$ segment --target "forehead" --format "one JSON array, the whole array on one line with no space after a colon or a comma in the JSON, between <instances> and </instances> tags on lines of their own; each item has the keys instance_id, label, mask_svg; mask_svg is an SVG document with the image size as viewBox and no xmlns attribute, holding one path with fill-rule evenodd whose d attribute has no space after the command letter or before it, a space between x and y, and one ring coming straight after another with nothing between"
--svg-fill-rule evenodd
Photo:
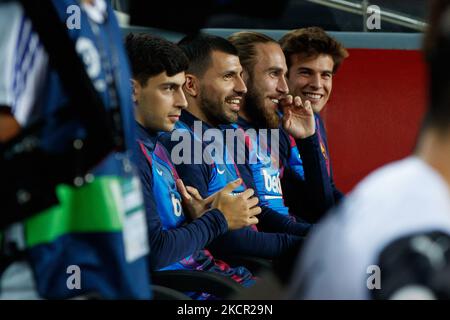
<instances>
[{"instance_id":1,"label":"forehead","mask_svg":"<svg viewBox=\"0 0 450 320\"><path fill-rule=\"evenodd\" d=\"M220 73L226 71L233 71L240 72L242 69L239 58L238 56L220 51L214 50L211 55L211 64L207 71L214 71Z\"/></svg>"},{"instance_id":2,"label":"forehead","mask_svg":"<svg viewBox=\"0 0 450 320\"><path fill-rule=\"evenodd\" d=\"M180 85L180 86L184 84L185 80L185 72L183 71L172 76L168 76L166 71L162 72L157 75L149 78L147 84L151 84L152 85L157 86L164 83L174 83Z\"/></svg>"},{"instance_id":3,"label":"forehead","mask_svg":"<svg viewBox=\"0 0 450 320\"><path fill-rule=\"evenodd\" d=\"M334 66L334 62L331 56L327 54L319 54L311 57L307 57L302 54L293 54L291 57L291 69L306 68L319 71L332 71Z\"/></svg>"},{"instance_id":4,"label":"forehead","mask_svg":"<svg viewBox=\"0 0 450 320\"><path fill-rule=\"evenodd\" d=\"M260 68L264 69L273 68L278 68L283 70L287 70L286 62L284 54L280 46L276 43L259 43L255 45L256 57L255 68Z\"/></svg>"}]
</instances>

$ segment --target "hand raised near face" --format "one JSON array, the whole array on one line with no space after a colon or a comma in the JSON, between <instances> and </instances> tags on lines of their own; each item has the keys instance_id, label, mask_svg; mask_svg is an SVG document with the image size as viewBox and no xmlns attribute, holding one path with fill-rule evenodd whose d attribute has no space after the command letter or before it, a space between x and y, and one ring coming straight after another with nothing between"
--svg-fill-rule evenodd
<instances>
[{"instance_id":1,"label":"hand raised near face","mask_svg":"<svg viewBox=\"0 0 450 320\"><path fill-rule=\"evenodd\" d=\"M315 122L314 113L310 101L306 100L307 101L302 102L301 98L297 96L288 95L280 101L280 106L283 111L283 115L282 120L283 128L292 136L296 139L303 139L308 137L314 134L316 129L315 126Z\"/></svg>"}]
</instances>

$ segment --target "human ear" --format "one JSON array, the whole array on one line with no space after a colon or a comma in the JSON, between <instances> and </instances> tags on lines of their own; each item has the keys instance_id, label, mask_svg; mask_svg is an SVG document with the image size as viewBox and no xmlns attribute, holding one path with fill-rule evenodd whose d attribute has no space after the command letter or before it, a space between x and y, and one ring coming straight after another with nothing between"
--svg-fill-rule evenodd
<instances>
[{"instance_id":1,"label":"human ear","mask_svg":"<svg viewBox=\"0 0 450 320\"><path fill-rule=\"evenodd\" d=\"M186 80L183 86L183 88L186 94L195 98L199 93L199 82L197 77L191 74L186 74Z\"/></svg>"},{"instance_id":2,"label":"human ear","mask_svg":"<svg viewBox=\"0 0 450 320\"><path fill-rule=\"evenodd\" d=\"M134 79L131 79L132 91L132 98L134 103L138 103L137 102L140 96L141 92L141 88L142 88L139 82Z\"/></svg>"}]
</instances>

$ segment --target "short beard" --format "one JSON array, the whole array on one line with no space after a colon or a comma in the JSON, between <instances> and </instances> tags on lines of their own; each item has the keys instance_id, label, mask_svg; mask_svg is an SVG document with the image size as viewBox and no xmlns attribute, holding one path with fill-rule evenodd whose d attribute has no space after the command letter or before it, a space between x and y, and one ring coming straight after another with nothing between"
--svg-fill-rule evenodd
<instances>
[{"instance_id":1,"label":"short beard","mask_svg":"<svg viewBox=\"0 0 450 320\"><path fill-rule=\"evenodd\" d=\"M248 92L245 98L245 112L255 126L259 128L275 129L279 128L280 124L280 118L278 114L275 110L267 110L263 105L259 105L260 99L254 94L255 90L252 88L248 88Z\"/></svg>"},{"instance_id":2,"label":"short beard","mask_svg":"<svg viewBox=\"0 0 450 320\"><path fill-rule=\"evenodd\" d=\"M238 116L236 112L234 117L232 118L225 113L223 109L221 109L220 103L216 103L212 101L201 91L200 94L200 107L202 111L208 120L213 126L217 126L223 124L228 124L236 122Z\"/></svg>"}]
</instances>

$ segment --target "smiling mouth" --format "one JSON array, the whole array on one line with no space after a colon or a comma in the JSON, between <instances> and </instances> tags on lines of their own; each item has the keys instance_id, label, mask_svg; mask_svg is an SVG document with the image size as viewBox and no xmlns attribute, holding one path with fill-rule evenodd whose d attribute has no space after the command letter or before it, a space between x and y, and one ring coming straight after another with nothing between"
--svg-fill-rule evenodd
<instances>
[{"instance_id":1,"label":"smiling mouth","mask_svg":"<svg viewBox=\"0 0 450 320\"><path fill-rule=\"evenodd\" d=\"M319 100L324 96L321 94L306 92L301 93L306 97L312 100Z\"/></svg>"},{"instance_id":2,"label":"smiling mouth","mask_svg":"<svg viewBox=\"0 0 450 320\"><path fill-rule=\"evenodd\" d=\"M273 105L271 106L273 109L274 110L278 110L279 108L280 103L281 99L271 98L269 98L269 99Z\"/></svg>"},{"instance_id":3,"label":"smiling mouth","mask_svg":"<svg viewBox=\"0 0 450 320\"><path fill-rule=\"evenodd\" d=\"M231 105L231 109L236 112L240 110L240 106L242 102L242 99L238 98L233 98L229 99L226 99L225 102L230 105Z\"/></svg>"},{"instance_id":4,"label":"smiling mouth","mask_svg":"<svg viewBox=\"0 0 450 320\"><path fill-rule=\"evenodd\" d=\"M241 99L233 98L235 99L227 99L226 102L230 104L235 104L239 105L241 103Z\"/></svg>"}]
</instances>

